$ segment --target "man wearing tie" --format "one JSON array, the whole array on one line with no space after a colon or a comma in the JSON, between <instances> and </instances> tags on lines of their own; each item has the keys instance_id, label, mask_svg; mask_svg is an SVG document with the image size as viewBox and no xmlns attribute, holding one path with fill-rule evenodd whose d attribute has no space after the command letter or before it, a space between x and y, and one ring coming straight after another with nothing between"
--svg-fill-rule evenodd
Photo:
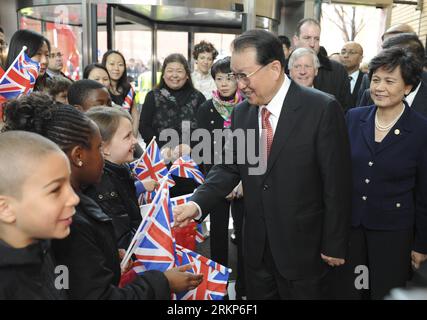
<instances>
[{"instance_id":1,"label":"man wearing tie","mask_svg":"<svg viewBox=\"0 0 427 320\"><path fill-rule=\"evenodd\" d=\"M350 108L356 107L357 100L359 95L359 91L362 81L364 74L360 69L360 65L362 61L363 57L363 50L362 46L358 43L351 41L344 44L343 48L341 50L339 58L341 63L343 64L347 71L349 76L350 83L351 99L351 103Z\"/></svg>"},{"instance_id":2,"label":"man wearing tie","mask_svg":"<svg viewBox=\"0 0 427 320\"><path fill-rule=\"evenodd\" d=\"M229 141L223 151L232 153L233 164L218 164L211 169L204 184L197 189L190 203L174 208L176 225L184 225L192 219L203 220L204 216L242 180L245 197L246 214L243 235L243 240L246 274L247 299L319 299L325 297L325 284L326 276L331 267L342 265L345 257L349 227L351 186L350 151L342 109L334 98L315 89L301 87L284 74L284 56L279 38L264 30L249 30L233 40L231 63L232 74L247 99L235 108L232 118L232 130L243 129L248 139L251 130L256 132L255 141L246 141L247 147L252 143L267 162L263 171L255 174L254 166L247 158L242 164L237 156L237 141Z\"/></svg>"}]
</instances>

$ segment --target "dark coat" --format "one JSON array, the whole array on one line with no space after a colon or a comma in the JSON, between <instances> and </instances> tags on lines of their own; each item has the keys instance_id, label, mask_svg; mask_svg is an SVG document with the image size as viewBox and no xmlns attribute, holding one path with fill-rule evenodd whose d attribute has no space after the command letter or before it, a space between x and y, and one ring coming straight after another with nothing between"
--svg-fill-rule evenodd
<instances>
[{"instance_id":1,"label":"dark coat","mask_svg":"<svg viewBox=\"0 0 427 320\"><path fill-rule=\"evenodd\" d=\"M70 277L70 288L68 292L70 299L112 299L116 300L147 299L170 299L170 291L168 281L162 272L156 271L148 271L123 288L118 287L121 275L120 264L112 220L100 208L92 199L79 192L80 202L76 209L76 213L73 219L70 236L63 240L53 241L54 253L58 263L68 266Z\"/></svg>"},{"instance_id":2,"label":"dark coat","mask_svg":"<svg viewBox=\"0 0 427 320\"><path fill-rule=\"evenodd\" d=\"M102 211L108 215L112 220L113 225L116 238L116 242L119 248L127 249L138 227L142 220L134 183L134 179L127 165L117 165L109 161L105 161L104 172L100 183L87 188L84 193L94 200L101 207Z\"/></svg>"},{"instance_id":3,"label":"dark coat","mask_svg":"<svg viewBox=\"0 0 427 320\"><path fill-rule=\"evenodd\" d=\"M352 102L351 94L350 89L350 83L347 72L343 65L319 54L318 55L321 67L318 70L318 74L314 80L314 87L319 90L330 94L334 95L344 110L346 110L351 106Z\"/></svg>"},{"instance_id":4,"label":"dark coat","mask_svg":"<svg viewBox=\"0 0 427 320\"><path fill-rule=\"evenodd\" d=\"M219 162L219 156L222 152L222 148L226 140L221 138L222 142L215 138L214 134L214 130L218 132L224 128L224 119L218 112L215 108L213 104L212 99L209 99L200 106L197 114L197 118L198 128L205 129L210 132L210 149L211 151L209 155L203 154L203 158L211 160L202 164L203 170L205 174L207 174L215 162Z\"/></svg>"},{"instance_id":5,"label":"dark coat","mask_svg":"<svg viewBox=\"0 0 427 320\"><path fill-rule=\"evenodd\" d=\"M347 121L352 153L353 175L352 225L356 227L360 225L373 230L402 230L414 228L415 232L415 239L414 250L423 253L427 253L427 119L407 107L402 116L379 145L375 145L374 138L375 127L374 120L377 107L373 106L351 109L347 114Z\"/></svg>"},{"instance_id":6,"label":"dark coat","mask_svg":"<svg viewBox=\"0 0 427 320\"><path fill-rule=\"evenodd\" d=\"M256 175L250 170L258 166L249 164L248 158L244 163L237 163L237 143L235 138L233 145L233 164L218 164L211 169L205 183L198 188L192 200L199 204L203 213L208 212L231 191L242 179L246 211L243 235L244 261L254 268L259 268L263 262L263 255L266 241L268 241L274 261L281 276L287 279L302 279L320 275L327 267L320 257L321 253L333 257L345 257L350 220L351 179L350 152L343 112L337 101L328 95L313 89L302 87L292 81L281 111L265 173ZM255 151L259 150L258 106L254 106L245 101L235 108L232 117L232 129L243 129L248 136L255 131Z\"/></svg>"},{"instance_id":7,"label":"dark coat","mask_svg":"<svg viewBox=\"0 0 427 320\"><path fill-rule=\"evenodd\" d=\"M21 249L15 249L0 240L0 300L24 299L29 300L49 299L50 300L67 299L66 290L59 290L55 288L55 280L58 275L54 274L56 265L52 257L49 241L41 241L33 244Z\"/></svg>"},{"instance_id":8,"label":"dark coat","mask_svg":"<svg viewBox=\"0 0 427 320\"><path fill-rule=\"evenodd\" d=\"M359 91L363 81L365 75L366 74L361 71L360 71L356 80L355 86L352 93L351 94L351 103L350 108L352 108L357 106L358 99L360 98L360 93Z\"/></svg>"}]
</instances>

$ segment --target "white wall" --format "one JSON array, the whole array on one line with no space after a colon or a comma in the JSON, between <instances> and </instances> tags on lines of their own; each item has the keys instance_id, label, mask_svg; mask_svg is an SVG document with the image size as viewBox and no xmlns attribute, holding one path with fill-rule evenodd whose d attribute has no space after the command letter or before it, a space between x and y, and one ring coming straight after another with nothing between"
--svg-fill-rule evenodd
<instances>
[{"instance_id":1,"label":"white wall","mask_svg":"<svg viewBox=\"0 0 427 320\"><path fill-rule=\"evenodd\" d=\"M0 0L0 24L4 30L7 39L9 43L9 41L14 32L17 31L17 12L16 2L13 0Z\"/></svg>"}]
</instances>

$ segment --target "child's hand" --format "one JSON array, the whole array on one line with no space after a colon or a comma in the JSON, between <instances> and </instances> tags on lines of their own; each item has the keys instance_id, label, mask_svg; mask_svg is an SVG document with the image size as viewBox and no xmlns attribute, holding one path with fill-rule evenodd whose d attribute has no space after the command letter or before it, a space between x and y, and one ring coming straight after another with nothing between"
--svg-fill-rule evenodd
<instances>
[{"instance_id":1,"label":"child's hand","mask_svg":"<svg viewBox=\"0 0 427 320\"><path fill-rule=\"evenodd\" d=\"M234 199L235 195L234 190L224 198L227 199L225 200L232 201Z\"/></svg>"},{"instance_id":2,"label":"child's hand","mask_svg":"<svg viewBox=\"0 0 427 320\"><path fill-rule=\"evenodd\" d=\"M131 269L132 269L132 259L129 259L129 260L126 265L121 271L121 274L123 274L127 272ZM124 249L119 249L118 248L120 261L122 261L125 256L126 252Z\"/></svg>"},{"instance_id":3,"label":"child's hand","mask_svg":"<svg viewBox=\"0 0 427 320\"><path fill-rule=\"evenodd\" d=\"M173 158L176 159L177 159L185 155L190 155L191 153L191 148L189 145L185 144L181 144L177 146L176 146L174 150L173 151Z\"/></svg>"},{"instance_id":4,"label":"child's hand","mask_svg":"<svg viewBox=\"0 0 427 320\"><path fill-rule=\"evenodd\" d=\"M147 179L142 181L143 184L145 189L149 192L151 192L155 190L159 185L160 184L156 181L152 179Z\"/></svg>"},{"instance_id":5,"label":"child's hand","mask_svg":"<svg viewBox=\"0 0 427 320\"><path fill-rule=\"evenodd\" d=\"M240 181L240 183L236 186L234 190L233 189L234 197L235 199L239 199L243 197L243 190L242 181Z\"/></svg>"},{"instance_id":6,"label":"child's hand","mask_svg":"<svg viewBox=\"0 0 427 320\"><path fill-rule=\"evenodd\" d=\"M171 148L167 147L163 147L161 150L161 154L166 163L172 162L174 161L173 156L173 150Z\"/></svg>"},{"instance_id":7,"label":"child's hand","mask_svg":"<svg viewBox=\"0 0 427 320\"><path fill-rule=\"evenodd\" d=\"M168 280L171 292L178 293L184 291L192 290L196 288L203 280L203 274L194 274L184 271L191 270L191 265L189 264L180 267L171 269L164 272L164 274Z\"/></svg>"}]
</instances>

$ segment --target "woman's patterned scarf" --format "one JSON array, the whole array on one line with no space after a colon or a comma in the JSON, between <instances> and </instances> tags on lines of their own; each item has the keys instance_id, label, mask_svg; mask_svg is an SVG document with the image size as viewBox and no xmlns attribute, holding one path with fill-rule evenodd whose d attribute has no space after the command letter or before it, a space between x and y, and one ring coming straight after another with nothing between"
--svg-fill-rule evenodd
<instances>
[{"instance_id":1,"label":"woman's patterned scarf","mask_svg":"<svg viewBox=\"0 0 427 320\"><path fill-rule=\"evenodd\" d=\"M238 89L235 94L235 96L231 99L226 101L222 100L218 90L212 92L212 101L215 108L224 120L224 128L229 128L231 125L231 114L233 110L234 107L243 100L243 98Z\"/></svg>"}]
</instances>

